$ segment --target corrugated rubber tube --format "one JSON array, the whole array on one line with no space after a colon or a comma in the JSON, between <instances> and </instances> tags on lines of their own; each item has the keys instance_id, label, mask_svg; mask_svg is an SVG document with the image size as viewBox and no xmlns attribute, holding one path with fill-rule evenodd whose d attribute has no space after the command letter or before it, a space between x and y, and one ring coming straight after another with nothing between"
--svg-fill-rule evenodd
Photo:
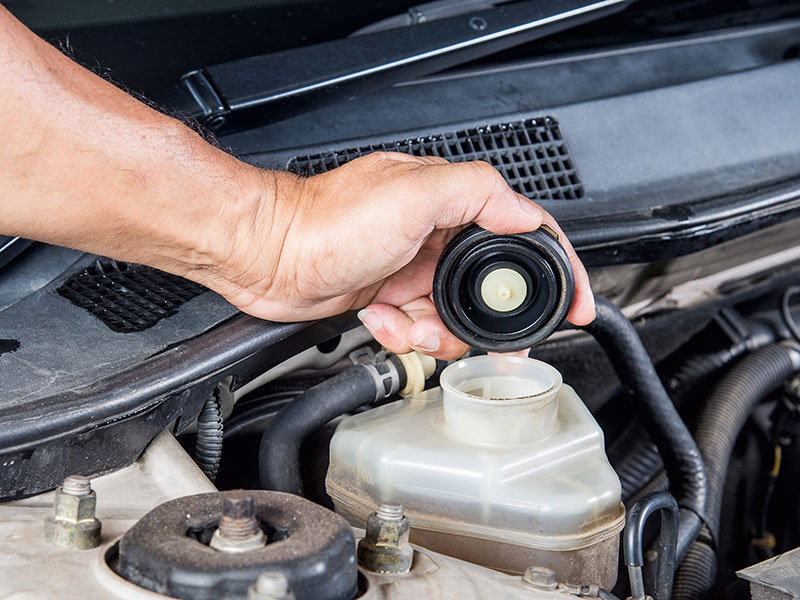
<instances>
[{"instance_id":1,"label":"corrugated rubber tube","mask_svg":"<svg viewBox=\"0 0 800 600\"><path fill-rule=\"evenodd\" d=\"M772 392L780 386L800 368L800 352L791 344L776 343L768 345L745 356L720 380L711 393L698 418L695 436L706 465L709 490L706 523L713 541L718 537L725 480L732 452L739 434L757 406ZM675 596L683 600L705 598L715 583L717 568L716 555L708 544L699 540L691 546L685 565L679 568L675 586Z\"/></svg>"},{"instance_id":2,"label":"corrugated rubber tube","mask_svg":"<svg viewBox=\"0 0 800 600\"><path fill-rule=\"evenodd\" d=\"M197 425L197 433L195 451L195 462L211 481L215 481L221 461L223 444L223 419L220 399L215 392L205 403L198 418Z\"/></svg>"}]
</instances>

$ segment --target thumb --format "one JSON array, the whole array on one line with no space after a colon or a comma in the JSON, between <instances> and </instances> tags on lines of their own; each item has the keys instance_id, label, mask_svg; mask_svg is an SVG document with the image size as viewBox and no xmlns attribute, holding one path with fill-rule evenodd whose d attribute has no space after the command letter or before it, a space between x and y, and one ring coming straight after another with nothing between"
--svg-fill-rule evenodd
<instances>
[{"instance_id":1,"label":"thumb","mask_svg":"<svg viewBox=\"0 0 800 600\"><path fill-rule=\"evenodd\" d=\"M435 175L433 182L439 201L434 219L436 229L453 228L473 222L494 233L501 234L521 233L535 230L541 225L544 213L539 205L512 190L497 170L486 162L469 162L432 165L425 168Z\"/></svg>"}]
</instances>

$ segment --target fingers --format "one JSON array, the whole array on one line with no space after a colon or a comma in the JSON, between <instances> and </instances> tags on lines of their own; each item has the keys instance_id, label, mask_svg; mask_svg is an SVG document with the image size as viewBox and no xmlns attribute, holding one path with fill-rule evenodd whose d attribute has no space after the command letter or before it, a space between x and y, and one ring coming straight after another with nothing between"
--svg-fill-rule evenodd
<instances>
[{"instance_id":1,"label":"fingers","mask_svg":"<svg viewBox=\"0 0 800 600\"><path fill-rule=\"evenodd\" d=\"M407 162L423 164L449 164L449 161L441 157L435 156L419 156L398 152L376 152L369 155L380 160L387 160L401 162Z\"/></svg>"},{"instance_id":2,"label":"fingers","mask_svg":"<svg viewBox=\"0 0 800 600\"><path fill-rule=\"evenodd\" d=\"M431 293L433 276L437 263L442 252L447 243L456 234L457 230L436 230L428 239L411 262L402 269L386 279L374 298L372 302L402 306L418 298L427 296Z\"/></svg>"},{"instance_id":3,"label":"fingers","mask_svg":"<svg viewBox=\"0 0 800 600\"><path fill-rule=\"evenodd\" d=\"M520 233L535 230L542 222L543 212L539 205L513 191L495 168L484 162L431 164L425 168L431 175L431 186L430 196L435 199L433 220L436 228L441 229L456 227L473 222L494 233Z\"/></svg>"},{"instance_id":4,"label":"fingers","mask_svg":"<svg viewBox=\"0 0 800 600\"><path fill-rule=\"evenodd\" d=\"M450 163L438 157L417 157L394 153L380 153L382 158L403 162L416 163L419 167L418 175L425 175L429 189L427 197L421 198L433 213L432 217L435 228L440 230L454 228L474 222L483 228L498 234L521 233L535 230L544 222L559 234L559 240L566 252L574 272L576 286L574 300L566 319L578 326L589 324L595 317L594 299L588 275L567 237L551 215L537 204L512 190L497 170L485 162ZM386 285L377 301L396 304L402 295L395 288L402 288L411 282L397 280L394 285ZM420 266L413 274L415 282L420 272L428 273L434 263L433 256L427 256L415 262ZM415 288L414 293L427 293L416 289L420 285L410 285ZM437 257L442 248L435 248Z\"/></svg>"},{"instance_id":5,"label":"fingers","mask_svg":"<svg viewBox=\"0 0 800 600\"><path fill-rule=\"evenodd\" d=\"M450 360L462 356L469 350L468 346L453 336L446 328L436 314L432 301L427 297L418 299L400 308L385 304L371 304L358 313L359 318L376 340L389 350L396 353L402 353L417 350L441 359Z\"/></svg>"}]
</instances>

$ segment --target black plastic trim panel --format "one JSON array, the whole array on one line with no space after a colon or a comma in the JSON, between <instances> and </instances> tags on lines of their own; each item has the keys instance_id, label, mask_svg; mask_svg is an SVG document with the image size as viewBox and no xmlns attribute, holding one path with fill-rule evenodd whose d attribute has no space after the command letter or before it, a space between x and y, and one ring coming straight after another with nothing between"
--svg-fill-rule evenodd
<instances>
[{"instance_id":1,"label":"black plastic trim panel","mask_svg":"<svg viewBox=\"0 0 800 600\"><path fill-rule=\"evenodd\" d=\"M20 406L0 409L0 466L0 501L17 497L29 496L55 487L66 475L77 473L91 476L130 464L137 458L147 441L133 430L147 424L146 431L153 435L173 422L178 432L193 421L214 386L227 377L246 379L299 352L329 339L359 324L352 313L314 322L276 323L245 316L238 317L199 337L181 344L130 368L95 382L52 397L45 397ZM113 460L106 461L104 455L113 455ZM86 451L84 447L93 447L93 452Z\"/></svg>"},{"instance_id":2,"label":"black plastic trim panel","mask_svg":"<svg viewBox=\"0 0 800 600\"><path fill-rule=\"evenodd\" d=\"M309 176L324 173L364 155L378 151L400 152L417 156L437 156L452 162L485 161L495 167L515 191L533 200L574 200L584 197L584 190L568 146L557 121L553 117L546 116L510 122L495 123L408 139L388 141L293 157L287 164L288 171L304 176Z\"/></svg>"},{"instance_id":3,"label":"black plastic trim panel","mask_svg":"<svg viewBox=\"0 0 800 600\"><path fill-rule=\"evenodd\" d=\"M205 287L177 276L146 266L102 258L98 258L95 264L71 276L55 290L60 295L95 316L113 331L123 333L140 332L152 327L161 320L175 314L182 304L206 291Z\"/></svg>"}]
</instances>

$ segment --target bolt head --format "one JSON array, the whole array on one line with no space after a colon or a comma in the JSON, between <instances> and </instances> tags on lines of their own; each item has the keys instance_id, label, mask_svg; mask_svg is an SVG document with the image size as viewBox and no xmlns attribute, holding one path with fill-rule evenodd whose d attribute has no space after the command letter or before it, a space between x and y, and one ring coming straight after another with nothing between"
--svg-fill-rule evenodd
<instances>
[{"instance_id":1,"label":"bolt head","mask_svg":"<svg viewBox=\"0 0 800 600\"><path fill-rule=\"evenodd\" d=\"M487 21L483 18L478 16L474 16L469 19L469 24L472 29L477 31L481 31L485 30L488 26Z\"/></svg>"},{"instance_id":2,"label":"bolt head","mask_svg":"<svg viewBox=\"0 0 800 600\"><path fill-rule=\"evenodd\" d=\"M404 542L408 542L410 530L410 522L405 516L400 519L383 519L373 512L368 518L366 526L366 538L373 540L376 545L397 546Z\"/></svg>"},{"instance_id":3,"label":"bolt head","mask_svg":"<svg viewBox=\"0 0 800 600\"><path fill-rule=\"evenodd\" d=\"M89 520L94 520L96 508L96 492L90 491L86 496L76 496L64 493L62 488L58 488L55 495L54 510L54 518L58 520L67 521L73 523Z\"/></svg>"},{"instance_id":4,"label":"bolt head","mask_svg":"<svg viewBox=\"0 0 800 600\"><path fill-rule=\"evenodd\" d=\"M61 547L75 549L87 549L96 547L100 544L101 522L95 518L96 504L96 492L90 491L86 496L76 496L64 493L63 488L57 488L55 495L54 509L52 515L45 520L45 538L51 543Z\"/></svg>"},{"instance_id":5,"label":"bolt head","mask_svg":"<svg viewBox=\"0 0 800 600\"><path fill-rule=\"evenodd\" d=\"M244 493L232 493L224 496L222 511L223 516L235 519L247 519L255 517L254 501L252 495Z\"/></svg>"},{"instance_id":6,"label":"bolt head","mask_svg":"<svg viewBox=\"0 0 800 600\"><path fill-rule=\"evenodd\" d=\"M280 572L264 572L259 575L255 584L248 589L248 600L294 600L295 597L289 588L289 583L285 575Z\"/></svg>"},{"instance_id":7,"label":"bolt head","mask_svg":"<svg viewBox=\"0 0 800 600\"><path fill-rule=\"evenodd\" d=\"M527 568L523 576L523 581L528 584L538 589L547 590L555 590L558 586L556 574L553 570L545 567L532 566Z\"/></svg>"},{"instance_id":8,"label":"bolt head","mask_svg":"<svg viewBox=\"0 0 800 600\"><path fill-rule=\"evenodd\" d=\"M405 573L411 569L413 558L413 549L409 543L410 525L408 518L386 520L374 513L368 517L365 537L358 542L357 555L359 565L368 570L381 573Z\"/></svg>"}]
</instances>

